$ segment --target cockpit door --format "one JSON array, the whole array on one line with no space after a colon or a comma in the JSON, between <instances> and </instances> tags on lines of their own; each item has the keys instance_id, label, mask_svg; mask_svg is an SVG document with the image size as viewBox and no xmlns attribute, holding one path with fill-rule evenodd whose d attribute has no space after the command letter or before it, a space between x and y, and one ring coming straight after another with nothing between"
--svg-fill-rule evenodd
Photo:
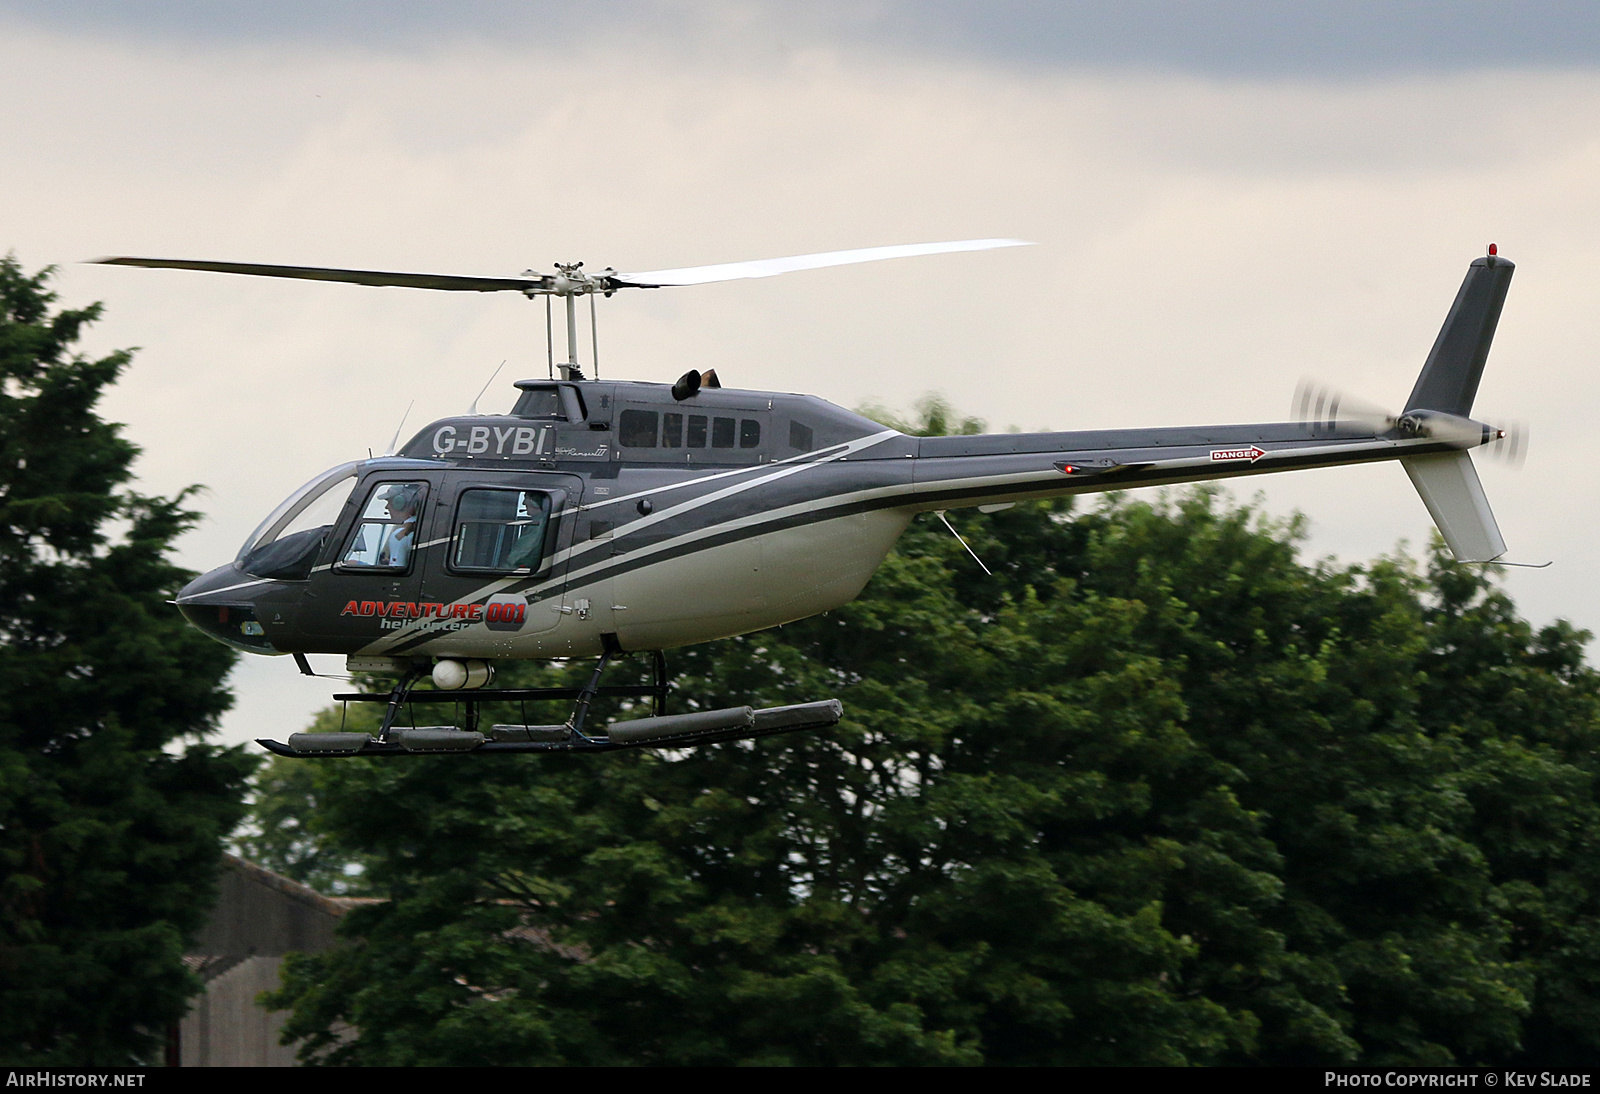
<instances>
[{"instance_id":1,"label":"cockpit door","mask_svg":"<svg viewBox=\"0 0 1600 1094\"><path fill-rule=\"evenodd\" d=\"M375 470L361 478L331 532L303 593L300 625L307 633L344 639L352 649L359 649L405 627L417 614L431 531L433 500L440 490L442 475L437 471L408 468Z\"/></svg>"},{"instance_id":2,"label":"cockpit door","mask_svg":"<svg viewBox=\"0 0 1600 1094\"><path fill-rule=\"evenodd\" d=\"M433 529L421 593L426 600L480 622L491 632L504 636L508 649L518 636L542 633L558 626L569 607L566 596L573 538L584 480L576 476L543 472L451 474L433 505Z\"/></svg>"}]
</instances>

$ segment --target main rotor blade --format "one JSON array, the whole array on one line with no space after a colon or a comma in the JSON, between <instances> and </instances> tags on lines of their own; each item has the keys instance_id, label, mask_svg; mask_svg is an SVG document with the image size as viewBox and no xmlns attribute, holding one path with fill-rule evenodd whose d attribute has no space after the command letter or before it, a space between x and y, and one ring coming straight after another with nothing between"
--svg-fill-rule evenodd
<instances>
[{"instance_id":1,"label":"main rotor blade","mask_svg":"<svg viewBox=\"0 0 1600 1094\"><path fill-rule=\"evenodd\" d=\"M690 285L769 276L789 272L896 258L1031 245L1029 241L1009 239L985 239L878 247L630 274L600 274L592 281L594 288L578 288L580 292L630 287L646 288ZM89 260L99 264L203 271L380 286L392 286L454 291L566 292L552 285L553 276L530 273L521 277L483 277L179 259L115 256Z\"/></svg>"},{"instance_id":2,"label":"main rotor blade","mask_svg":"<svg viewBox=\"0 0 1600 1094\"><path fill-rule=\"evenodd\" d=\"M684 268L612 275L612 280L621 286L632 287L684 286L740 279L765 277L790 272L897 258L1032 245L1031 241L1011 239L981 239L973 240L888 246L811 254Z\"/></svg>"},{"instance_id":3,"label":"main rotor blade","mask_svg":"<svg viewBox=\"0 0 1600 1094\"><path fill-rule=\"evenodd\" d=\"M544 278L505 278L375 271L262 264L116 256L90 260L95 263L152 268L165 268L349 283L372 286L392 286L455 291L522 291L544 287Z\"/></svg>"}]
</instances>

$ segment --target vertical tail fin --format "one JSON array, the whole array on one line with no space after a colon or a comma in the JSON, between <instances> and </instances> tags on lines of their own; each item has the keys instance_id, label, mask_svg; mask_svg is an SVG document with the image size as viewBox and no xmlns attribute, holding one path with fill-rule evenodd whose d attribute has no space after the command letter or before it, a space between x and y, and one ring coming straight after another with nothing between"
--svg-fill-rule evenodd
<instances>
[{"instance_id":1,"label":"vertical tail fin","mask_svg":"<svg viewBox=\"0 0 1600 1094\"><path fill-rule=\"evenodd\" d=\"M1515 266L1510 260L1491 254L1473 261L1405 407L1405 412L1422 409L1439 411L1463 417L1469 417Z\"/></svg>"}]
</instances>

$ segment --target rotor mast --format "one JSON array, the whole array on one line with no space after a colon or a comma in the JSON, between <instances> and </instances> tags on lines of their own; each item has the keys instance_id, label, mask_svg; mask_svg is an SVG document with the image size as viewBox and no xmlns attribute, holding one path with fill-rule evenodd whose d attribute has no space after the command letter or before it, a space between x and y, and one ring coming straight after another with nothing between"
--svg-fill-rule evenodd
<instances>
[{"instance_id":1,"label":"rotor mast","mask_svg":"<svg viewBox=\"0 0 1600 1094\"><path fill-rule=\"evenodd\" d=\"M598 379L597 332L595 321L594 294L599 293L609 296L618 288L615 269L608 268L596 275L582 273L583 261L572 263L555 263L556 275L542 275L532 270L524 271L524 277L538 279L521 289L529 299L542 295L547 297L558 296L564 300L567 341L567 360L558 366L564 380L581 376L578 355L576 300L579 295L589 295L591 304L592 364ZM547 307L547 344L553 343L553 333L550 328L551 314Z\"/></svg>"}]
</instances>

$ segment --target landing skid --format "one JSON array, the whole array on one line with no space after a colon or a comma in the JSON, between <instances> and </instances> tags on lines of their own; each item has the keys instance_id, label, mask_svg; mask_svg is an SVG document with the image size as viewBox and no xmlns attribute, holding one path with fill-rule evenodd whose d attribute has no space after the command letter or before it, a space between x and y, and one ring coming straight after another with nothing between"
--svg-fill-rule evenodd
<instances>
[{"instance_id":1,"label":"landing skid","mask_svg":"<svg viewBox=\"0 0 1600 1094\"><path fill-rule=\"evenodd\" d=\"M826 727L838 724L844 710L838 699L758 710L747 706L672 715L665 714L668 686L664 655L653 652L653 683L646 685L601 686L600 678L616 651L603 653L584 688L530 688L415 691L414 686L427 672L419 668L405 675L388 693L355 693L334 695L336 702L382 702L388 705L377 737L364 733L296 733L286 743L260 738L257 743L276 755L298 758L333 758L353 756L398 756L450 753L508 753L603 752L642 747L686 747ZM525 702L573 700L572 716L562 725L493 725L485 732L480 725L480 704L487 702ZM652 698L654 716L610 723L598 735L586 732L584 726L592 699L601 696ZM414 703L464 703L466 726L395 726L400 711Z\"/></svg>"}]
</instances>

